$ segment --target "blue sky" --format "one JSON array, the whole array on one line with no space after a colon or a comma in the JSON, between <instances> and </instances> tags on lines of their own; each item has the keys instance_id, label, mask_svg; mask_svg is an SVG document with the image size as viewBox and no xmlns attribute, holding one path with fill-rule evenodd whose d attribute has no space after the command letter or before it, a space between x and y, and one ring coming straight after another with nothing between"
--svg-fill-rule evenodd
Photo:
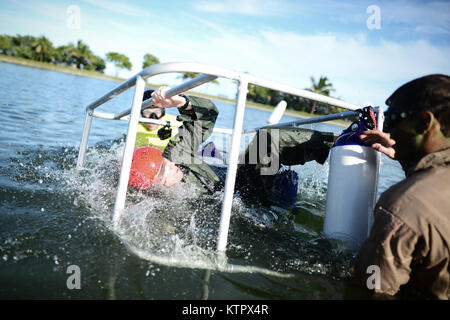
<instances>
[{"instance_id":1,"label":"blue sky","mask_svg":"<svg viewBox=\"0 0 450 320\"><path fill-rule=\"evenodd\" d=\"M335 87L334 95L351 103L362 105L383 105L386 98L401 84L420 76L432 73L450 74L450 1L407 1L401 0L379 1L336 1L227 0L153 1L66 0L55 1L42 0L36 1L0 0L0 34L45 35L57 46L81 39L87 43L96 55L104 56L107 51L116 51L127 55L133 64L132 72L120 71L119 76L129 77L141 70L143 55L148 52L158 57L161 62L183 61L204 63L251 74L300 88L310 87L310 76L319 77L326 74ZM233 97L235 85L230 82L222 81L220 86L210 84L200 91ZM76 6L80 11L79 28L68 27L68 22L71 17L70 6ZM173 77L161 76L149 82L173 85L180 81ZM114 67L108 64L107 73L114 74ZM379 10L379 16L374 15L373 6Z\"/></svg>"}]
</instances>

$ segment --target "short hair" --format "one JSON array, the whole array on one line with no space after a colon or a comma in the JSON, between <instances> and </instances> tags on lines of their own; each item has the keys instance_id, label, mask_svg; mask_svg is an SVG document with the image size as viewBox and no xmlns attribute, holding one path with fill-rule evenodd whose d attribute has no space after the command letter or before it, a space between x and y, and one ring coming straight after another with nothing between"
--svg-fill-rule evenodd
<instances>
[{"instance_id":1,"label":"short hair","mask_svg":"<svg viewBox=\"0 0 450 320\"><path fill-rule=\"evenodd\" d=\"M151 98L151 94L156 90L150 89L146 90L145 89L143 96L143 101L147 100Z\"/></svg>"},{"instance_id":2,"label":"short hair","mask_svg":"<svg viewBox=\"0 0 450 320\"><path fill-rule=\"evenodd\" d=\"M408 111L415 111L419 112L424 111L431 111L440 123L442 132L446 137L450 137L450 77L442 74L433 74L413 80L403 85L399 88L386 100L386 104L390 107L401 109L408 109Z\"/></svg>"},{"instance_id":3,"label":"short hair","mask_svg":"<svg viewBox=\"0 0 450 320\"><path fill-rule=\"evenodd\" d=\"M150 99L152 97L151 94L156 90L150 89L148 89L144 91L143 97L143 101ZM157 106L150 106L152 107L147 107L147 109L158 109L162 111L162 116L166 115L165 114L165 109ZM143 110L141 110L141 116L143 116Z\"/></svg>"}]
</instances>

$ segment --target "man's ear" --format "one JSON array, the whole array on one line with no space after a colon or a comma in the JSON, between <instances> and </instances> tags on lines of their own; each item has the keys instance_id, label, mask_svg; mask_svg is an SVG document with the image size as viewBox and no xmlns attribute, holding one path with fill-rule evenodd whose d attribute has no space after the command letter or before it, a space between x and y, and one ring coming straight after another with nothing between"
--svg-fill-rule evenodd
<instances>
[{"instance_id":1,"label":"man's ear","mask_svg":"<svg viewBox=\"0 0 450 320\"><path fill-rule=\"evenodd\" d=\"M419 118L417 123L416 128L419 134L425 134L430 131L437 122L436 118L435 118L433 113L429 111L425 111L423 112L422 112Z\"/></svg>"}]
</instances>

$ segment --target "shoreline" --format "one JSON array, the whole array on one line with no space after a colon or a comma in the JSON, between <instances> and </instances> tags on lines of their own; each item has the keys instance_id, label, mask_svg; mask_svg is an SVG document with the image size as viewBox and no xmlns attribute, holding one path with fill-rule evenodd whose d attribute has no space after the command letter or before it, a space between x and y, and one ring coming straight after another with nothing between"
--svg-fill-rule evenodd
<instances>
[{"instance_id":1,"label":"shoreline","mask_svg":"<svg viewBox=\"0 0 450 320\"><path fill-rule=\"evenodd\" d=\"M36 61L27 59L0 54L0 62L13 64L40 69L48 70L70 74L87 77L97 78L119 82L125 82L127 79L117 77L109 76L99 72L79 69L67 66L61 66L49 63ZM194 91L187 91L194 95L228 103L235 104L236 100L199 93ZM306 119L314 117L314 116L304 112L286 109L284 114L301 119ZM272 112L274 107L249 101L247 99L246 106L252 108ZM342 127L348 127L351 122L343 120L332 120L330 121L324 121ZM146 87L155 88L159 87L162 85L150 84L147 83Z\"/></svg>"},{"instance_id":2,"label":"shoreline","mask_svg":"<svg viewBox=\"0 0 450 320\"><path fill-rule=\"evenodd\" d=\"M96 71L92 71L79 69L67 66L61 66L45 62L41 62L22 58L9 56L0 53L0 62L2 62L24 66L29 67L40 69L55 71L70 74L89 77L98 78L120 82L127 80L125 79L119 78L106 75Z\"/></svg>"}]
</instances>

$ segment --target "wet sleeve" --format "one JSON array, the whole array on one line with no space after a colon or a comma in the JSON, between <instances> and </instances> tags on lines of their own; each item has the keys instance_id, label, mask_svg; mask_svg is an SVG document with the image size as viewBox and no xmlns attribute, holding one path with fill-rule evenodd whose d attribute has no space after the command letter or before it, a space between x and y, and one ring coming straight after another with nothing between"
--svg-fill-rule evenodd
<instances>
[{"instance_id":1,"label":"wet sleeve","mask_svg":"<svg viewBox=\"0 0 450 320\"><path fill-rule=\"evenodd\" d=\"M370 289L374 289L378 293L393 295L397 293L401 285L405 284L409 281L414 250L419 238L416 233L412 230L400 220L383 207L377 206L374 216L374 222L369 237L361 246L358 254L352 264L351 271L355 280ZM379 271L380 280L378 289L373 287L374 275L373 266L378 267ZM367 283L372 282L372 287Z\"/></svg>"},{"instance_id":2,"label":"wet sleeve","mask_svg":"<svg viewBox=\"0 0 450 320\"><path fill-rule=\"evenodd\" d=\"M263 128L258 131L246 151L245 158L246 163L252 164L257 164L261 166L273 166L273 162L285 165L302 165L307 162L314 160L321 164L325 162L327 158L334 139L333 133L312 130L299 128L286 127L273 129L269 128Z\"/></svg>"},{"instance_id":3,"label":"wet sleeve","mask_svg":"<svg viewBox=\"0 0 450 320\"><path fill-rule=\"evenodd\" d=\"M163 156L175 163L180 164L190 164L195 163L197 151L199 147L211 134L213 130L218 114L217 108L210 100L198 97L189 97L192 104L192 110L180 111L180 115L176 119L182 122L182 126L180 127L177 135L170 141L163 154Z\"/></svg>"},{"instance_id":4,"label":"wet sleeve","mask_svg":"<svg viewBox=\"0 0 450 320\"><path fill-rule=\"evenodd\" d=\"M334 140L334 136L333 133L297 128L293 128L288 130L280 130L280 141L279 146L280 162L285 165L291 165L302 164L314 160L321 164L325 162L328 157L329 151Z\"/></svg>"}]
</instances>

